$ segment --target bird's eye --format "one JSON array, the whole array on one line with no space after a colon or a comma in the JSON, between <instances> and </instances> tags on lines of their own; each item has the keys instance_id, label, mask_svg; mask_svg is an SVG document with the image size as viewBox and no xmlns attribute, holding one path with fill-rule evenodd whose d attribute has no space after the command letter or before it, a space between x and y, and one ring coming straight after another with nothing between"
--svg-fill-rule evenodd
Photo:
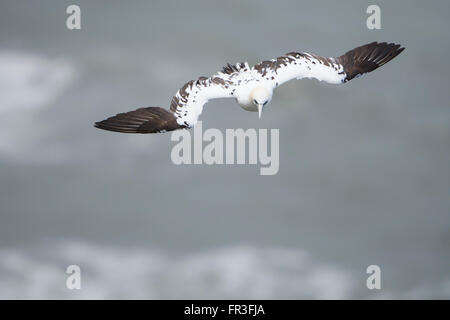
<instances>
[{"instance_id":1,"label":"bird's eye","mask_svg":"<svg viewBox=\"0 0 450 320\"><path fill-rule=\"evenodd\" d=\"M255 98L253 101L255 104L258 104Z\"/></svg>"},{"instance_id":2,"label":"bird's eye","mask_svg":"<svg viewBox=\"0 0 450 320\"><path fill-rule=\"evenodd\" d=\"M269 102L267 101L266 101L262 104L265 105Z\"/></svg>"}]
</instances>

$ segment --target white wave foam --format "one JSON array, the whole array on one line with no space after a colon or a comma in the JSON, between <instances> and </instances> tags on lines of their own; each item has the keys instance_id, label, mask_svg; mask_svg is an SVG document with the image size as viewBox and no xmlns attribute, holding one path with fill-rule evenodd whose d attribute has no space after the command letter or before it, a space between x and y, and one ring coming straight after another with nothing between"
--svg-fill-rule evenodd
<instances>
[{"instance_id":1,"label":"white wave foam","mask_svg":"<svg viewBox=\"0 0 450 320\"><path fill-rule=\"evenodd\" d=\"M403 299L407 300L414 299L412 300L423 299L450 299L450 277L446 276L441 280L436 282L422 283L415 286L409 290L403 292L393 291L383 291L378 294L373 298L378 299Z\"/></svg>"},{"instance_id":2,"label":"white wave foam","mask_svg":"<svg viewBox=\"0 0 450 320\"><path fill-rule=\"evenodd\" d=\"M58 97L68 86L73 80L75 76L75 67L67 61L62 59L52 59L29 53L9 51L0 51L0 115L3 121L0 131L0 158L16 161L23 159L29 159L30 154L41 154L41 158L49 159L55 161L61 157L59 149L52 146L44 148L41 146L35 147L35 142L39 141L40 135L45 133L45 129L41 128L36 121L36 111L48 105ZM34 152L45 149L45 152Z\"/></svg>"},{"instance_id":3,"label":"white wave foam","mask_svg":"<svg viewBox=\"0 0 450 320\"><path fill-rule=\"evenodd\" d=\"M73 78L74 74L74 68L67 61L59 59L50 59L32 54L20 52L5 51L0 53L0 102L0 113L13 112L38 108L50 102L57 97Z\"/></svg>"},{"instance_id":4,"label":"white wave foam","mask_svg":"<svg viewBox=\"0 0 450 320\"><path fill-rule=\"evenodd\" d=\"M60 245L41 247L30 250L0 250L0 298L44 299L49 298L80 299L142 298L149 299L213 299L217 298L268 299L282 299L311 298L338 299L350 297L353 284L348 275L338 268L317 262L303 251L295 249L269 248L258 248L251 246L236 246L196 253L176 254L142 248L126 249L128 248L98 246L84 243L71 242ZM81 267L82 277L82 288L78 290L69 290L65 288L66 275L65 268L71 264L76 264Z\"/></svg>"}]
</instances>

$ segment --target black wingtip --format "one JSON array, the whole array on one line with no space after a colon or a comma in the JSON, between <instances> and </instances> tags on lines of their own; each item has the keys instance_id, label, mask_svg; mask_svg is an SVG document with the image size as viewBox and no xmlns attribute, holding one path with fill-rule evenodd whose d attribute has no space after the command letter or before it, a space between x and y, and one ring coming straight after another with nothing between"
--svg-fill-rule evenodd
<instances>
[{"instance_id":1,"label":"black wingtip","mask_svg":"<svg viewBox=\"0 0 450 320\"><path fill-rule=\"evenodd\" d=\"M177 123L176 118L172 112L158 107L147 107L124 113L120 113L101 121L94 123L94 127L99 129L116 132L127 133L157 133L176 130L184 127Z\"/></svg>"},{"instance_id":2,"label":"black wingtip","mask_svg":"<svg viewBox=\"0 0 450 320\"><path fill-rule=\"evenodd\" d=\"M353 49L336 59L343 65L346 76L344 83L356 77L374 70L380 67L393 59L406 49L399 44L383 42L379 43L377 42L373 42Z\"/></svg>"},{"instance_id":3,"label":"black wingtip","mask_svg":"<svg viewBox=\"0 0 450 320\"><path fill-rule=\"evenodd\" d=\"M112 130L108 130L106 126L103 125L103 124L105 120L101 121L99 121L94 123L93 126L94 128L110 131Z\"/></svg>"}]
</instances>

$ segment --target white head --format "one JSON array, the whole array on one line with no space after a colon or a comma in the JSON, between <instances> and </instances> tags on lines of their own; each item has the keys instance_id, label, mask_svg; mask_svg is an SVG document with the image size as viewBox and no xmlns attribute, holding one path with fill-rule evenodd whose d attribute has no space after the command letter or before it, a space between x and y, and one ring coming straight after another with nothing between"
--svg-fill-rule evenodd
<instances>
[{"instance_id":1,"label":"white head","mask_svg":"<svg viewBox=\"0 0 450 320\"><path fill-rule=\"evenodd\" d=\"M262 108L268 104L271 101L272 97L272 91L262 86L257 86L259 87L256 87L251 91L250 96L252 103L257 107L260 119L262 112Z\"/></svg>"}]
</instances>

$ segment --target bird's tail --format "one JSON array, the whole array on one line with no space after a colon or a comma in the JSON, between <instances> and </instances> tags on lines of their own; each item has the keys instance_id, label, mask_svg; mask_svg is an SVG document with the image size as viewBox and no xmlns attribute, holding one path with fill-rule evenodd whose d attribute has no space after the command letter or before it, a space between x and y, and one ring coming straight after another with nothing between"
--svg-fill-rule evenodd
<instances>
[{"instance_id":1,"label":"bird's tail","mask_svg":"<svg viewBox=\"0 0 450 320\"><path fill-rule=\"evenodd\" d=\"M383 43L374 42L361 46L351 50L336 59L344 68L346 75L344 82L346 82L356 77L372 71L385 64L397 56L405 49L398 44L382 42Z\"/></svg>"},{"instance_id":2,"label":"bird's tail","mask_svg":"<svg viewBox=\"0 0 450 320\"><path fill-rule=\"evenodd\" d=\"M157 133L176 130L186 127L178 124L175 116L171 111L158 107L145 107L147 108L142 108L132 111L118 114L114 116L95 123L94 126L101 129L111 131L125 133Z\"/></svg>"}]
</instances>

